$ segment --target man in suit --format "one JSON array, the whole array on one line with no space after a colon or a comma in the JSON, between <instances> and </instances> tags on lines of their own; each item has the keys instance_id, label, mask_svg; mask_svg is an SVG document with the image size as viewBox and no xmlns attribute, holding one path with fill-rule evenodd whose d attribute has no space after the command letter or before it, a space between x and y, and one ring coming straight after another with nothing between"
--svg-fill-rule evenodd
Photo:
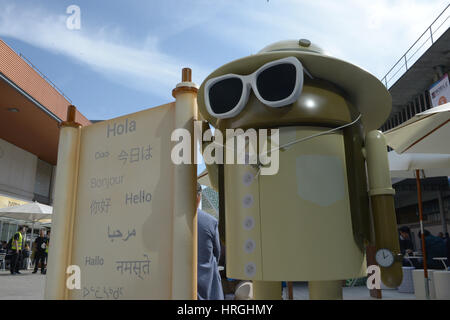
<instances>
[{"instance_id":1,"label":"man in suit","mask_svg":"<svg viewBox=\"0 0 450 320\"><path fill-rule=\"evenodd\" d=\"M197 284L198 282L197 290L198 300L223 300L224 296L222 288L221 279L218 268L218 264L220 256L220 244L218 228L218 220L209 214L199 209L198 209L201 199L201 194L202 190L200 184L197 184L197 207L198 241L198 247Z\"/></svg>"},{"instance_id":2,"label":"man in suit","mask_svg":"<svg viewBox=\"0 0 450 320\"><path fill-rule=\"evenodd\" d=\"M24 238L27 230L25 226L19 226L18 231L16 232L11 240L11 258L10 271L12 275L17 274L21 274L19 270L20 268L22 253Z\"/></svg>"}]
</instances>

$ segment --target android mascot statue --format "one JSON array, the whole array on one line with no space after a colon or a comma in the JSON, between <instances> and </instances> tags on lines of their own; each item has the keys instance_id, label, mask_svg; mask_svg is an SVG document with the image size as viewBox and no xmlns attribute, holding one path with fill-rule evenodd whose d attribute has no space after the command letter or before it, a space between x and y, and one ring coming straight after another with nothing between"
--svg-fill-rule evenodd
<instances>
[{"instance_id":1,"label":"android mascot statue","mask_svg":"<svg viewBox=\"0 0 450 320\"><path fill-rule=\"evenodd\" d=\"M281 41L268 46L257 54L233 61L219 68L207 77L199 89L198 101L199 111L204 123L224 132L228 129L278 129L279 148L278 171L274 174L261 174L261 164L241 163L206 164L211 184L220 193L220 223L225 230L227 278L252 280L255 299L281 299L281 281L308 281L310 299L342 299L342 280L367 276L366 247L372 245L376 248L376 262L380 266L382 283L390 287L398 287L402 280L401 260L393 200L394 192L390 179L386 145L383 134L377 130L386 120L391 110L391 96L379 80L357 66L324 54L323 50L306 39L291 41Z\"/></svg>"}]
</instances>

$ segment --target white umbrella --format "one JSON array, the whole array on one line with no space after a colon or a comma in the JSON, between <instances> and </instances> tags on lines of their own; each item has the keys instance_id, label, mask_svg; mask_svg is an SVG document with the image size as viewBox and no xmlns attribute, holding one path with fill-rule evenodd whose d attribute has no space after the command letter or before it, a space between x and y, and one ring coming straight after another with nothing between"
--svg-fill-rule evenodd
<instances>
[{"instance_id":1,"label":"white umbrella","mask_svg":"<svg viewBox=\"0 0 450 320\"><path fill-rule=\"evenodd\" d=\"M45 205L37 202L33 202L24 205L14 206L4 208L0 209L0 217L5 217L23 221L32 222L32 231L30 241L30 249L31 247L31 243L34 230L34 224L39 221L51 219L53 209L51 206Z\"/></svg>"},{"instance_id":2,"label":"white umbrella","mask_svg":"<svg viewBox=\"0 0 450 320\"><path fill-rule=\"evenodd\" d=\"M416 178L415 170L419 170L421 174L421 178L435 177L446 176L450 176L450 154L429 154L405 153L400 155L393 151L388 153L388 154L391 178Z\"/></svg>"},{"instance_id":3,"label":"white umbrella","mask_svg":"<svg viewBox=\"0 0 450 320\"><path fill-rule=\"evenodd\" d=\"M415 174L417 189L419 212L419 217L421 232L422 249L424 264L424 277L427 299L429 297L428 274L426 260L427 259L423 225L422 192L421 194L420 172L423 178L427 177L450 176L450 154L419 154L415 153L409 154L402 154L400 155L393 151L388 153L391 177L391 178L396 177L413 178Z\"/></svg>"},{"instance_id":4,"label":"white umbrella","mask_svg":"<svg viewBox=\"0 0 450 320\"><path fill-rule=\"evenodd\" d=\"M417 114L412 118L404 123L384 133L388 145L394 149L398 153L423 153L446 154L450 154L450 102L446 104L432 108L424 112Z\"/></svg>"}]
</instances>

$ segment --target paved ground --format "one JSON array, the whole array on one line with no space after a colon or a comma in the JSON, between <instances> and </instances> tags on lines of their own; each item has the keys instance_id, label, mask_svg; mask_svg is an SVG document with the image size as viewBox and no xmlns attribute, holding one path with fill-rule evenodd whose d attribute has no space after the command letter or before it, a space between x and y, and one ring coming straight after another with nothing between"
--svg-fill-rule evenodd
<instances>
[{"instance_id":1,"label":"paved ground","mask_svg":"<svg viewBox=\"0 0 450 320\"><path fill-rule=\"evenodd\" d=\"M45 275L41 275L39 272L33 275L29 269L28 271L21 271L22 275L16 275L12 276L9 272L0 271L0 300L8 300L12 299L17 300L40 300L44 298ZM357 300L374 299L369 296L368 289L364 286L359 287L345 287L343 290L344 300ZM383 299L394 299L398 300L415 299L414 294L406 294L400 293L396 290L383 290L382 293ZM308 288L306 283L296 282L298 283L294 283L294 300L308 300Z\"/></svg>"},{"instance_id":2,"label":"paved ground","mask_svg":"<svg viewBox=\"0 0 450 320\"><path fill-rule=\"evenodd\" d=\"M369 300L373 299L378 300L370 297L368 289L364 286L360 286L356 287L343 287L343 300ZM382 300L406 300L415 299L415 295L413 294L399 293L398 290L382 290ZM294 300L307 300L309 297L308 290L308 286L306 282L295 282L294 285Z\"/></svg>"},{"instance_id":3,"label":"paved ground","mask_svg":"<svg viewBox=\"0 0 450 320\"><path fill-rule=\"evenodd\" d=\"M32 270L27 270L29 271L22 270L20 275L11 275L9 271L0 271L0 300L42 300L44 297L45 279L46 275L41 275L39 271L35 274L31 274Z\"/></svg>"}]
</instances>

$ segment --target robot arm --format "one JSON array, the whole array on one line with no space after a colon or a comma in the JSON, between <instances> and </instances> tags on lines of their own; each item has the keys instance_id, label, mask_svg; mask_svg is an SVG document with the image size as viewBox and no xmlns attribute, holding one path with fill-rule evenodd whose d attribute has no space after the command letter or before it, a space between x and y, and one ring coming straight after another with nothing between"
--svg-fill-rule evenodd
<instances>
[{"instance_id":1,"label":"robot arm","mask_svg":"<svg viewBox=\"0 0 450 320\"><path fill-rule=\"evenodd\" d=\"M377 250L384 249L388 249L393 255L394 259L391 265L386 267L380 266L381 272L381 277L384 284L389 287L397 287L401 284L402 278L402 257L400 251L394 203L394 197L395 191L392 187L390 177L386 143L383 133L377 130L369 132L366 136L366 158L369 181L369 195L371 199L371 204L373 216L376 246Z\"/></svg>"}]
</instances>

